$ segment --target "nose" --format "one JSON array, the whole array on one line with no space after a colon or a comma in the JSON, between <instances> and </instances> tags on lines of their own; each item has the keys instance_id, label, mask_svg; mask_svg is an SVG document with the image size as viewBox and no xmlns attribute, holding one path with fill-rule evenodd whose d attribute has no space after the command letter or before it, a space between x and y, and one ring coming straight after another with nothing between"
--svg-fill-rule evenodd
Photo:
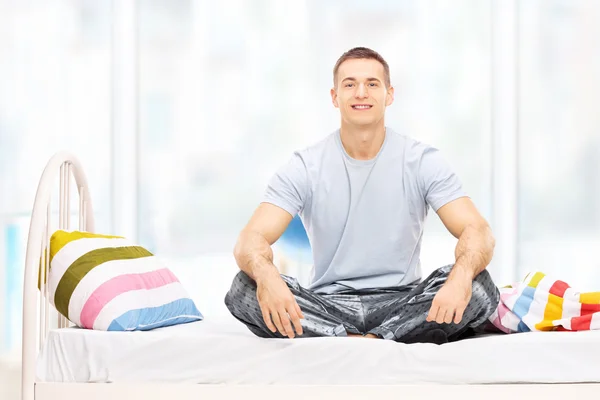
<instances>
[{"instance_id":1,"label":"nose","mask_svg":"<svg viewBox=\"0 0 600 400\"><path fill-rule=\"evenodd\" d=\"M357 89L355 93L355 97L358 98L368 98L369 96L367 88L363 83L361 83L357 85Z\"/></svg>"}]
</instances>

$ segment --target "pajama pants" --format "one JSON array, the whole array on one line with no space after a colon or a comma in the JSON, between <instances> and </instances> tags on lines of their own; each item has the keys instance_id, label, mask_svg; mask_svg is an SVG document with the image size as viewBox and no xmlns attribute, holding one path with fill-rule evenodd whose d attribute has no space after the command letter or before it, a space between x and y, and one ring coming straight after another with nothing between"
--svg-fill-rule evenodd
<instances>
[{"instance_id":1,"label":"pajama pants","mask_svg":"<svg viewBox=\"0 0 600 400\"><path fill-rule=\"evenodd\" d=\"M464 312L461 322L448 324L426 321L433 299L446 280L453 265L448 265L437 270L421 282L404 286L355 290L350 289L332 294L318 294L300 286L296 279L285 275L281 276L291 291L303 313L305 318L300 320L304 332L296 338L334 336L347 336L347 333L364 334L371 333L381 338L406 343L426 342L439 344L460 339L472 333L473 329L484 325L498 305L499 299L499 292L487 271L481 272L472 283L472 297ZM231 287L225 297L225 304L233 316L247 326L249 330L259 337L270 338L288 338L277 331L275 333L269 330L264 321L257 297L256 284L246 273L240 271L234 279Z\"/></svg>"}]
</instances>

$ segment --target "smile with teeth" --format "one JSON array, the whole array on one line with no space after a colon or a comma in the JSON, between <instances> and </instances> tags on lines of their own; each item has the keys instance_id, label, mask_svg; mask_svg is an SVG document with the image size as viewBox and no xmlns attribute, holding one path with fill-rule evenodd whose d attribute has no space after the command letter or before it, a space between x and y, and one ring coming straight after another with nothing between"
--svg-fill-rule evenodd
<instances>
[{"instance_id":1,"label":"smile with teeth","mask_svg":"<svg viewBox=\"0 0 600 400\"><path fill-rule=\"evenodd\" d=\"M352 108L358 110L366 110L371 108L373 106L371 105L363 104L359 104L357 105L352 105Z\"/></svg>"}]
</instances>

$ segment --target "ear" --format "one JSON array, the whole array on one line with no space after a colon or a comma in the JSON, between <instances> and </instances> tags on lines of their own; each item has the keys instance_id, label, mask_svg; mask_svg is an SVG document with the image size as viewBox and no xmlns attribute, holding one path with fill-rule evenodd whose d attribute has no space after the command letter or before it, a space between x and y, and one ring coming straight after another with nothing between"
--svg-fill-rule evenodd
<instances>
[{"instance_id":1,"label":"ear","mask_svg":"<svg viewBox=\"0 0 600 400\"><path fill-rule=\"evenodd\" d=\"M339 108L339 105L337 99L337 93L334 87L330 91L331 96L333 105L337 108Z\"/></svg>"},{"instance_id":2,"label":"ear","mask_svg":"<svg viewBox=\"0 0 600 400\"><path fill-rule=\"evenodd\" d=\"M394 99L394 87L390 87L387 91L386 100L386 106L389 106L393 103Z\"/></svg>"}]
</instances>

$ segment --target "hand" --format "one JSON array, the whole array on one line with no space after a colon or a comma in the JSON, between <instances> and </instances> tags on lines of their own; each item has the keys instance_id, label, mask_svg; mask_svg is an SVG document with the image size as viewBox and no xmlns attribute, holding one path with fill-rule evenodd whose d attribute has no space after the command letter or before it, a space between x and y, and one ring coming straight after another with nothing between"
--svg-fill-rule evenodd
<instances>
[{"instance_id":1,"label":"hand","mask_svg":"<svg viewBox=\"0 0 600 400\"><path fill-rule=\"evenodd\" d=\"M458 280L447 280L446 282L434 297L427 319L428 322L435 321L440 324L445 323L450 324L453 320L456 325L462 320L463 314L472 296L472 279L460 279Z\"/></svg>"},{"instance_id":2,"label":"hand","mask_svg":"<svg viewBox=\"0 0 600 400\"><path fill-rule=\"evenodd\" d=\"M268 328L274 333L278 330L282 335L290 338L294 338L294 330L289 320L293 323L296 332L299 336L303 333L300 321L304 316L294 296L282 278L277 274L264 279L257 283L257 296L264 320Z\"/></svg>"}]
</instances>

